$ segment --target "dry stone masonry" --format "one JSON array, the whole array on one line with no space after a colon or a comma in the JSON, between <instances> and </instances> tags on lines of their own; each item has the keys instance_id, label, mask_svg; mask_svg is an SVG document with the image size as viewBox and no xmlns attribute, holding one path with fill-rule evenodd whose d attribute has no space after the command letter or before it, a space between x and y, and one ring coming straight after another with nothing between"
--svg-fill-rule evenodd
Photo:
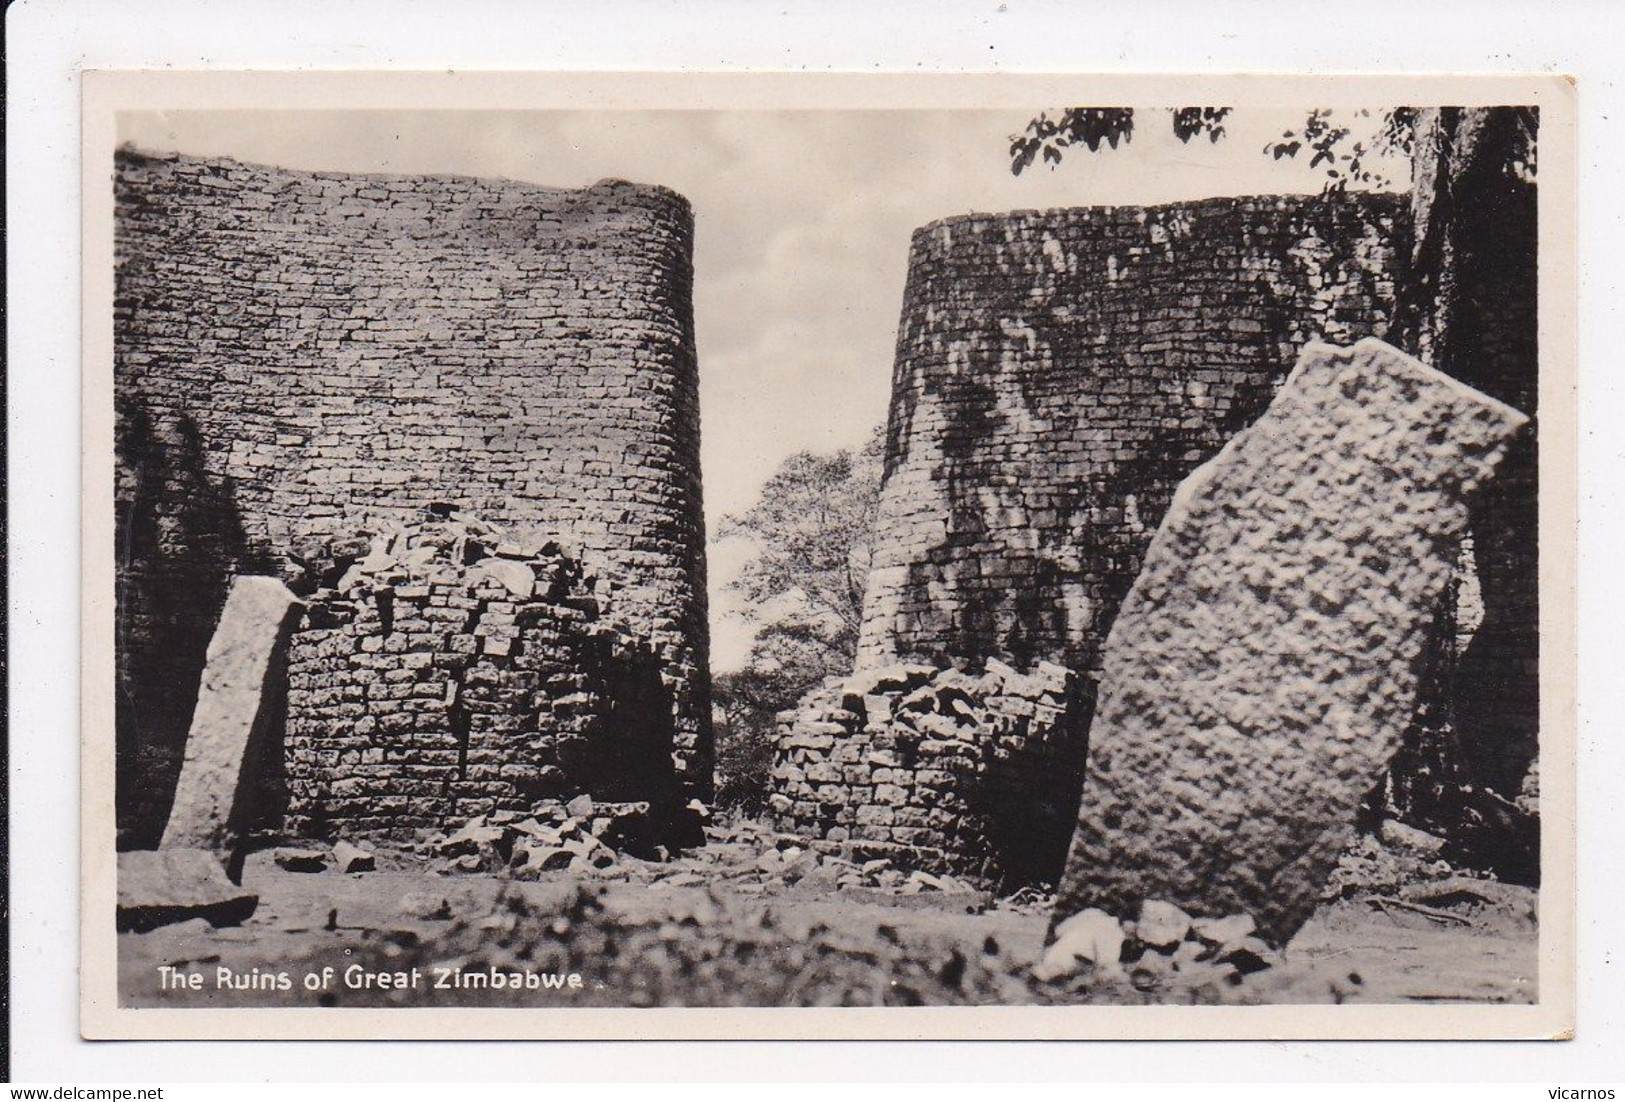
<instances>
[{"instance_id":1,"label":"dry stone masonry","mask_svg":"<svg viewBox=\"0 0 1625 1102\"><path fill-rule=\"evenodd\" d=\"M946 764L900 786L874 780L871 742L886 756L916 713L834 687L815 695L783 720L773 804L779 828L813 839L882 839L908 847L916 863L989 878L1052 880L1060 873L1070 838L1102 642L1179 481L1266 409L1296 350L1315 337L1347 341L1385 330L1394 302L1395 237L1403 228L1403 200L1396 195L1222 199L1162 207L1074 209L950 218L915 232L897 346L886 463L857 662L859 679L901 667L921 681L975 679L958 671L984 668L993 680L1015 668L1077 672L1062 700L1025 698L1043 708L1026 728L981 729L951 706L925 712L954 752ZM977 688L973 707L997 713L990 699L1023 699L1023 692Z\"/></svg>"},{"instance_id":2,"label":"dry stone masonry","mask_svg":"<svg viewBox=\"0 0 1625 1102\"><path fill-rule=\"evenodd\" d=\"M657 657L609 619L581 565L554 543L521 546L479 520L453 515L412 526L381 524L331 544L331 559L312 562L333 583L317 590L291 649L286 753L290 832L305 836L421 838L497 812L529 816L540 806L587 792L601 800L642 798L669 815L679 800L668 726L657 721L670 710Z\"/></svg>"},{"instance_id":3,"label":"dry stone masonry","mask_svg":"<svg viewBox=\"0 0 1625 1102\"><path fill-rule=\"evenodd\" d=\"M883 665L900 658L944 663L956 656L995 656L1022 667L1044 658L1093 677L1106 632L1179 481L1264 410L1297 350L1313 338L1345 343L1384 332L1394 299L1394 238L1404 208L1398 195L1221 199L1151 208L1087 208L950 218L921 228L914 237L898 341L875 559L866 594L859 665Z\"/></svg>"},{"instance_id":4,"label":"dry stone masonry","mask_svg":"<svg viewBox=\"0 0 1625 1102\"><path fill-rule=\"evenodd\" d=\"M234 575L277 575L302 594L315 586L299 564L306 553L375 520L413 521L428 502L446 502L538 546L552 539L572 548L652 665L669 713L644 743L660 744L689 793L704 797L710 784L711 752L697 389L691 301L692 212L684 199L664 189L607 181L574 192L499 180L318 173L123 150L116 159L116 298L119 818L123 844L154 845L170 808L207 645ZM403 623L444 597L398 596ZM493 801L530 778L491 778ZM481 619L494 627L503 614L488 606ZM294 714L289 723L306 732L314 720ZM485 763L467 761L472 777L484 777Z\"/></svg>"},{"instance_id":5,"label":"dry stone masonry","mask_svg":"<svg viewBox=\"0 0 1625 1102\"><path fill-rule=\"evenodd\" d=\"M776 828L832 851L895 862L900 867L966 876L979 881L1021 883L1052 874L1061 862L1075 813L1084 731L1075 675L1065 668L1044 661L1029 675L991 658L982 674L908 663L858 673L815 692L781 716L770 808Z\"/></svg>"},{"instance_id":6,"label":"dry stone masonry","mask_svg":"<svg viewBox=\"0 0 1625 1102\"><path fill-rule=\"evenodd\" d=\"M1310 345L1266 414L1182 484L1112 629L1089 744L1079 823L1057 905L1059 920L1093 907L1124 917L1149 898L1201 915L1252 914L1263 934L1281 943L1306 920L1354 827L1358 805L1379 781L1416 706L1418 669L1467 519L1470 494L1486 483L1526 417L1374 339L1347 349Z\"/></svg>"}]
</instances>

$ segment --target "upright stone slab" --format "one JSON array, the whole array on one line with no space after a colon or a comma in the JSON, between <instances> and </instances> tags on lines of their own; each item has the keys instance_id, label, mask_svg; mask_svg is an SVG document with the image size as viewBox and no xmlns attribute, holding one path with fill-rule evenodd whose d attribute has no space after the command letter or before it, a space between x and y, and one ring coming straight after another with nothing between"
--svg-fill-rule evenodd
<instances>
[{"instance_id":1,"label":"upright stone slab","mask_svg":"<svg viewBox=\"0 0 1625 1102\"><path fill-rule=\"evenodd\" d=\"M173 805L163 837L162 848L208 849L223 854L233 844L234 810L259 779L255 772L263 764L256 752L263 744L277 695L284 690L287 645L303 604L279 580L270 577L244 576L233 580L220 620L210 643Z\"/></svg>"},{"instance_id":2,"label":"upright stone slab","mask_svg":"<svg viewBox=\"0 0 1625 1102\"><path fill-rule=\"evenodd\" d=\"M1092 725L1079 822L1059 896L1057 920L1091 906L1129 917L1145 898L1168 901L1199 915L1253 914L1262 933L1282 942L1305 921L1352 830L1359 802L1378 782L1415 707L1418 659L1467 517L1466 497L1487 479L1526 417L1374 339L1346 349L1311 343L1265 414L1181 485L1108 638L1099 703Z\"/></svg>"}]
</instances>

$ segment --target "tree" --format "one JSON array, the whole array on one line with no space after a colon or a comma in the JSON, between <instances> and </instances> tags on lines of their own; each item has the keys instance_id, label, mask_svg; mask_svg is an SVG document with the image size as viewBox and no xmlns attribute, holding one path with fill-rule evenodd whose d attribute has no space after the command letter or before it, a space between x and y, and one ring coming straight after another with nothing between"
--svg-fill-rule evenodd
<instances>
[{"instance_id":1,"label":"tree","mask_svg":"<svg viewBox=\"0 0 1625 1102\"><path fill-rule=\"evenodd\" d=\"M760 629L745 667L717 675L712 686L717 752L717 803L751 813L759 811L767 795L776 739L777 716L828 677L850 671L851 654L815 625L804 623L771 623Z\"/></svg>"},{"instance_id":2,"label":"tree","mask_svg":"<svg viewBox=\"0 0 1625 1102\"><path fill-rule=\"evenodd\" d=\"M864 590L871 558L871 535L879 499L884 443L884 431L877 428L862 447L822 455L804 451L787 458L764 486L756 503L744 512L722 518L718 538L747 538L757 551L729 587L746 598L757 633L742 669L715 676L714 685L718 803L755 813L766 796L775 735L775 717L828 677L850 673L855 657Z\"/></svg>"},{"instance_id":3,"label":"tree","mask_svg":"<svg viewBox=\"0 0 1625 1102\"><path fill-rule=\"evenodd\" d=\"M757 503L745 512L721 518L720 538L741 537L754 541L759 551L730 586L746 598L768 620L828 621L830 628L854 649L871 555L870 535L878 502L884 431L877 428L861 448L820 455L804 451L787 458L764 486Z\"/></svg>"},{"instance_id":4,"label":"tree","mask_svg":"<svg viewBox=\"0 0 1625 1102\"><path fill-rule=\"evenodd\" d=\"M1416 109L1402 107L1376 113L1364 108L1351 113L1354 120L1369 121L1365 136L1356 135L1352 126L1341 124L1331 109L1312 109L1299 129L1285 131L1280 138L1267 143L1262 152L1276 161L1308 152L1311 167L1325 167L1327 192L1343 191L1351 184L1381 187L1392 183L1371 164L1377 158L1394 151L1410 154L1414 135ZM1046 111L1033 119L1022 133L1010 136L1011 172L1018 176L1040 159L1053 169L1062 162L1064 150L1079 144L1096 153L1103 143L1114 149L1134 138L1136 109L1125 107L1077 107L1064 109L1053 118ZM1204 134L1214 144L1226 136L1225 122L1234 109L1226 107L1184 107L1168 109L1173 134L1184 144Z\"/></svg>"},{"instance_id":5,"label":"tree","mask_svg":"<svg viewBox=\"0 0 1625 1102\"><path fill-rule=\"evenodd\" d=\"M1329 109L1310 110L1301 126L1266 144L1262 153L1278 161L1307 153L1311 167L1324 167L1327 193L1391 184L1370 165L1381 154L1400 151L1410 159L1411 244L1386 339L1443 371L1533 416L1538 393L1536 172L1539 116L1535 107L1412 107L1356 112L1343 121ZM1394 780L1401 811L1449 834L1479 861L1524 877L1538 869L1538 831L1520 818L1536 776L1539 684L1537 436L1531 431L1515 444L1471 510L1472 564L1483 597L1482 621L1465 652L1457 656L1448 615L1422 681L1433 689L1404 744ZM1076 108L1035 117L1010 143L1012 173L1019 175L1040 159L1053 169L1076 144L1093 151L1133 140L1134 108ZM1183 143L1205 133L1213 143L1222 139L1229 108L1174 108L1173 132ZM1479 829L1485 821L1512 826Z\"/></svg>"}]
</instances>

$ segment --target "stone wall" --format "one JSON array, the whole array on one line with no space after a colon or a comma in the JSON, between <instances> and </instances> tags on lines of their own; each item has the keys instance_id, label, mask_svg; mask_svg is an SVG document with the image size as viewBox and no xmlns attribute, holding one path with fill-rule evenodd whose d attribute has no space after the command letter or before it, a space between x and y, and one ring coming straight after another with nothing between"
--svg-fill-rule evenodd
<instances>
[{"instance_id":1,"label":"stone wall","mask_svg":"<svg viewBox=\"0 0 1625 1102\"><path fill-rule=\"evenodd\" d=\"M661 663L641 641L617 626L579 562L555 544L514 545L473 519L454 517L370 535L367 555L349 564L342 557L326 571L333 584L317 589L290 649L285 756L288 830L308 837L419 837L498 812L528 815L540 803L588 794L600 800L645 800L667 816L678 804L669 722L671 701L661 682Z\"/></svg>"},{"instance_id":2,"label":"stone wall","mask_svg":"<svg viewBox=\"0 0 1625 1102\"><path fill-rule=\"evenodd\" d=\"M1076 815L1086 731L1076 677L1070 670L1045 662L1026 675L993 658L981 672L906 663L860 673L811 694L781 716L769 808L776 829L858 858L892 858L902 867L963 876L990 883L1023 883L1053 877L1064 859Z\"/></svg>"},{"instance_id":3,"label":"stone wall","mask_svg":"<svg viewBox=\"0 0 1625 1102\"><path fill-rule=\"evenodd\" d=\"M1250 913L1264 937L1283 945L1319 904L1339 856L1354 838L1360 805L1381 781L1417 708L1419 676L1475 493L1487 484L1527 417L1374 339L1346 348L1310 344L1268 411L1181 485L1108 638L1097 710L1091 725L1078 828L1060 893L1058 920L1092 906L1126 917L1150 899L1210 917Z\"/></svg>"},{"instance_id":4,"label":"stone wall","mask_svg":"<svg viewBox=\"0 0 1625 1102\"><path fill-rule=\"evenodd\" d=\"M1388 195L1221 199L1153 208L1091 208L950 218L921 228L914 237L898 341L883 488L860 647L860 669L907 658L931 661L995 656L1023 667L1045 658L1090 675L1097 671L1102 642L1179 481L1264 410L1304 342L1317 338L1343 343L1386 331L1394 296L1395 236L1403 227L1404 199Z\"/></svg>"},{"instance_id":5,"label":"stone wall","mask_svg":"<svg viewBox=\"0 0 1625 1102\"><path fill-rule=\"evenodd\" d=\"M655 657L670 706L669 738L678 771L693 793L709 788L711 761L697 386L691 307L692 214L685 200L665 190L609 180L576 192L496 180L312 173L124 150L116 158L116 299L119 819L127 844L154 841L168 809L205 650L231 575L276 572L298 585L300 552L360 517L408 519L436 500L533 539L557 538L577 551L626 626Z\"/></svg>"}]
</instances>

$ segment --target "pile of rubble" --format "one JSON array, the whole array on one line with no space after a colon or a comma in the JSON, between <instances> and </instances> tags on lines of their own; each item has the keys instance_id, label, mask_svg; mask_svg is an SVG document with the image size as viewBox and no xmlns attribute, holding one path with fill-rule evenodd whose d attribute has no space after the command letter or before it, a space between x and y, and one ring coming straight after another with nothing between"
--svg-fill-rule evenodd
<instances>
[{"instance_id":1,"label":"pile of rubble","mask_svg":"<svg viewBox=\"0 0 1625 1102\"><path fill-rule=\"evenodd\" d=\"M310 847L287 847L276 850L273 856L275 865L287 872L314 873L333 871L345 874L376 871L377 865L376 854L340 839L329 850Z\"/></svg>"},{"instance_id":2,"label":"pile of rubble","mask_svg":"<svg viewBox=\"0 0 1625 1102\"><path fill-rule=\"evenodd\" d=\"M527 601L535 597L574 605L590 615L598 613L598 580L583 571L577 558L556 540L522 541L448 503L431 503L422 522L405 524L385 517L365 522L344 533L310 537L292 556L298 576L291 584L296 591L307 594L315 617L337 621L353 611L348 602L369 599L396 586L459 585L489 577L508 591L513 601Z\"/></svg>"},{"instance_id":3,"label":"pile of rubble","mask_svg":"<svg viewBox=\"0 0 1625 1102\"><path fill-rule=\"evenodd\" d=\"M672 712L661 704L665 684L658 657L612 618L612 585L598 583L579 559L555 541L521 542L447 505L432 505L420 521L372 521L352 535L313 540L300 559L309 593L304 626L290 642L285 750L290 834L408 841L455 829L480 815L511 814L521 819L547 804L611 787L619 799L669 806L680 791L672 760Z\"/></svg>"},{"instance_id":4,"label":"pile of rubble","mask_svg":"<svg viewBox=\"0 0 1625 1102\"><path fill-rule=\"evenodd\" d=\"M908 662L832 680L782 715L769 806L775 828L820 847L886 857L909 867L987 880L1053 876L1075 815L1076 789L1084 733L1083 710L1074 672L1045 661L1026 674L996 659L988 659L981 673Z\"/></svg>"},{"instance_id":5,"label":"pile of rubble","mask_svg":"<svg viewBox=\"0 0 1625 1102\"><path fill-rule=\"evenodd\" d=\"M1196 918L1166 901L1146 900L1136 920L1123 922L1096 908L1085 909L1055 926L1051 943L1033 970L1034 979L1052 984L1083 976L1093 982L1128 981L1141 992L1172 987L1191 988L1215 983L1238 985L1244 977L1281 963L1278 953L1255 934L1255 922L1250 915L1238 914L1220 918Z\"/></svg>"},{"instance_id":6,"label":"pile of rubble","mask_svg":"<svg viewBox=\"0 0 1625 1102\"><path fill-rule=\"evenodd\" d=\"M901 867L889 857L848 857L811 847L801 840L776 834L759 824L746 821L714 825L707 830L708 844L673 865L650 875L651 887L683 887L722 883L744 895L775 894L788 889L843 892L858 896L871 892L882 892L892 896L930 895L964 897L979 895L983 904L989 900L972 885L952 877Z\"/></svg>"},{"instance_id":7,"label":"pile of rubble","mask_svg":"<svg viewBox=\"0 0 1625 1102\"><path fill-rule=\"evenodd\" d=\"M544 801L527 817L504 812L474 818L457 830L427 843L424 848L441 861L435 869L442 874L506 872L519 879L535 879L542 873L560 871L578 874L600 874L617 869L625 855L645 860L670 858L665 846L655 843L655 825L648 802L605 803L583 794L566 802ZM704 812L696 802L689 807L696 815Z\"/></svg>"}]
</instances>

